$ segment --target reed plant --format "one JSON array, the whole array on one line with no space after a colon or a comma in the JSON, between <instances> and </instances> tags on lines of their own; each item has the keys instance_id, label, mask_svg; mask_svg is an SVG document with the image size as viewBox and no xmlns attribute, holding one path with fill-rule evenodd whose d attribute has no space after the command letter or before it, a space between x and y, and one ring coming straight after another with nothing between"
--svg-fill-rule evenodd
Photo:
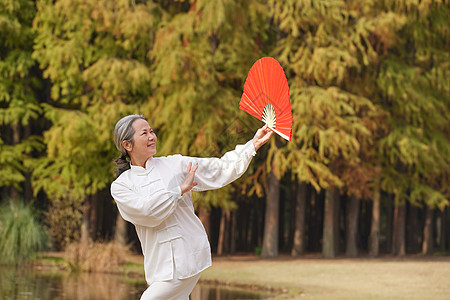
<instances>
[{"instance_id":1,"label":"reed plant","mask_svg":"<svg viewBox=\"0 0 450 300\"><path fill-rule=\"evenodd\" d=\"M50 238L45 227L38 221L37 215L31 204L25 205L22 201L18 200L14 201L11 200L6 203L0 205L0 263L7 264L18 264L34 257L40 251L46 250L50 244Z\"/></svg>"},{"instance_id":2,"label":"reed plant","mask_svg":"<svg viewBox=\"0 0 450 300\"><path fill-rule=\"evenodd\" d=\"M116 273L120 272L120 266L126 264L129 258L132 254L129 246L120 244L114 241L106 242L94 242L90 240L85 242L74 242L66 246L65 253L65 257L69 265L69 268L73 271L95 272Z\"/></svg>"}]
</instances>

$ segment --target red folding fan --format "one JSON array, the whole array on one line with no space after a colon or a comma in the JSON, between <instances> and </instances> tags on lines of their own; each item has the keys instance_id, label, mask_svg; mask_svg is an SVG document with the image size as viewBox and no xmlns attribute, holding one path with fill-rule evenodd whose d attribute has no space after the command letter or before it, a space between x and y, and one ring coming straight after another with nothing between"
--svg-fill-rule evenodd
<instances>
[{"instance_id":1,"label":"red folding fan","mask_svg":"<svg viewBox=\"0 0 450 300\"><path fill-rule=\"evenodd\" d=\"M274 58L268 57L264 57L255 62L250 70L244 86L244 91L240 103L240 109L250 114L266 123L272 130L290 142L292 135L292 113L291 109L289 89L286 77L282 67Z\"/></svg>"}]
</instances>

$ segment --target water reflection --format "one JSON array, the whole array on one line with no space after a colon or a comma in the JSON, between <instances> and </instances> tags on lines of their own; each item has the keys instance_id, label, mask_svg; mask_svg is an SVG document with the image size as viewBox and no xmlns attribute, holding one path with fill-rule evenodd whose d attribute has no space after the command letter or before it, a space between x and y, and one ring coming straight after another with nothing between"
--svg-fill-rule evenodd
<instances>
[{"instance_id":1,"label":"water reflection","mask_svg":"<svg viewBox=\"0 0 450 300\"><path fill-rule=\"evenodd\" d=\"M138 299L146 287L144 282L135 282L122 277L107 274L85 273L81 274L54 272L40 272L27 268L11 268L2 266L0 280L0 299L26 299L79 300L84 299L88 300L109 299L113 300Z\"/></svg>"},{"instance_id":2,"label":"water reflection","mask_svg":"<svg viewBox=\"0 0 450 300\"><path fill-rule=\"evenodd\" d=\"M15 300L23 299L44 300L50 299L55 300L118 300L139 299L141 295L146 288L146 283L141 279L136 280L120 276L98 273L66 273L57 271L53 272L44 272L28 268L16 268L0 266L0 299ZM268 295L260 294L247 291L209 285L198 284L195 288L191 296L191 300L223 300L246 299L260 299L267 298Z\"/></svg>"}]
</instances>

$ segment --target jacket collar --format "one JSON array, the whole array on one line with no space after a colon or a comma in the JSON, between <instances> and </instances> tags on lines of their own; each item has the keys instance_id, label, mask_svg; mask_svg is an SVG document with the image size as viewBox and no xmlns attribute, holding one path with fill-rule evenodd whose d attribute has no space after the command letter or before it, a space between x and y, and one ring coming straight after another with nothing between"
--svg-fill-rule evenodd
<instances>
[{"instance_id":1,"label":"jacket collar","mask_svg":"<svg viewBox=\"0 0 450 300\"><path fill-rule=\"evenodd\" d=\"M147 175L153 169L154 165L154 160L152 156L151 158L146 161L145 168L140 166L136 166L130 163L131 170L130 171L138 175Z\"/></svg>"}]
</instances>

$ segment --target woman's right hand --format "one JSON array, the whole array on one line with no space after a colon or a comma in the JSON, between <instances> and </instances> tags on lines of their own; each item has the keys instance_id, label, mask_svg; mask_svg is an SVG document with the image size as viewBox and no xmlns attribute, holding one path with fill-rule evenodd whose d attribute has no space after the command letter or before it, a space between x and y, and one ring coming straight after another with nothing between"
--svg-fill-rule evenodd
<instances>
[{"instance_id":1,"label":"woman's right hand","mask_svg":"<svg viewBox=\"0 0 450 300\"><path fill-rule=\"evenodd\" d=\"M198 184L194 181L195 173L198 167L198 163L196 161L193 165L192 162L189 162L187 174L183 182L180 187L181 189L182 194L183 194L189 191L195 186Z\"/></svg>"}]
</instances>

